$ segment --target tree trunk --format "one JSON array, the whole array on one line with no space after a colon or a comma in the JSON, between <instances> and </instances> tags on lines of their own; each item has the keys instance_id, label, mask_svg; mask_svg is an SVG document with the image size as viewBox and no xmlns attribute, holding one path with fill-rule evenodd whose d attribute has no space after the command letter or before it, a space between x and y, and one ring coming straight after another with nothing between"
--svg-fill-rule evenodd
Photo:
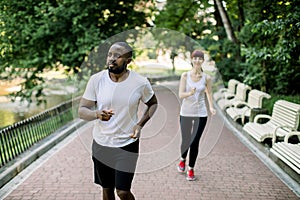
<instances>
[{"instance_id":1,"label":"tree trunk","mask_svg":"<svg viewBox=\"0 0 300 200\"><path fill-rule=\"evenodd\" d=\"M237 43L237 40L232 29L232 27L228 16L223 6L221 1L219 0L214 0L214 1L216 4L221 17L222 21L224 25L225 30L227 35L227 38L231 41L235 43Z\"/></svg>"},{"instance_id":2,"label":"tree trunk","mask_svg":"<svg viewBox=\"0 0 300 200\"><path fill-rule=\"evenodd\" d=\"M238 5L239 21L240 23L238 27L238 28L239 33L244 25L245 21L244 8L243 10L244 6L243 2L242 0L238 0Z\"/></svg>"}]
</instances>

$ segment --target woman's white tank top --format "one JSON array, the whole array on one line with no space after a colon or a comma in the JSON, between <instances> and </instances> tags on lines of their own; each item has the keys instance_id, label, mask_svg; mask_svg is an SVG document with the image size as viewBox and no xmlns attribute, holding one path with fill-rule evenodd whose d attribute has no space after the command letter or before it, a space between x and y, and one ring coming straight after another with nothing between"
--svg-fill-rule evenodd
<instances>
[{"instance_id":1,"label":"woman's white tank top","mask_svg":"<svg viewBox=\"0 0 300 200\"><path fill-rule=\"evenodd\" d=\"M206 117L207 115L207 111L205 98L206 78L206 74L203 73L202 77L199 81L195 82L191 79L191 75L189 70L187 73L186 87L186 91L185 92L191 91L192 88L196 88L196 91L194 95L188 97L183 99L180 111L180 115L182 116L193 117Z\"/></svg>"}]
</instances>

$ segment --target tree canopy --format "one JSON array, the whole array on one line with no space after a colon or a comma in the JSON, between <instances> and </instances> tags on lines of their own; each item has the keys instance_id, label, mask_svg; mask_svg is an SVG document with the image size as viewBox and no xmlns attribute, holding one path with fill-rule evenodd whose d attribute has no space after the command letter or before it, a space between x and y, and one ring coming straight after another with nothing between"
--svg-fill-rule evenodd
<instances>
[{"instance_id":1,"label":"tree canopy","mask_svg":"<svg viewBox=\"0 0 300 200\"><path fill-rule=\"evenodd\" d=\"M158 27L162 27L174 29L183 32L196 40L205 48L209 51L225 81L234 78L246 83L255 88L278 94L299 94L300 82L300 59L299 54L300 46L300 26L299 21L300 15L299 0L268 0L264 1L252 0L233 0L229 1L213 0L202 1L188 0L176 1L168 0L167 5L158 15L155 22Z\"/></svg>"},{"instance_id":2,"label":"tree canopy","mask_svg":"<svg viewBox=\"0 0 300 200\"><path fill-rule=\"evenodd\" d=\"M176 0L168 0L162 10L158 11L153 8L155 1L135 0L122 1L115 0L0 0L0 73L1 79L14 79L20 76L24 81L21 90L14 95L30 99L32 95L39 97L43 95L43 78L39 75L43 71L56 68L60 65L68 66L67 70L76 73L84 59L94 47L108 38L121 32L139 27L145 27L150 25L146 20L152 19L156 27L174 30L191 37L210 53L225 81L234 78L249 84L254 88L277 94L300 94L300 60L299 55L300 47L300 13L299 0L267 0L263 1L253 0ZM169 43L174 41L165 39L163 42Z\"/></svg>"},{"instance_id":3,"label":"tree canopy","mask_svg":"<svg viewBox=\"0 0 300 200\"><path fill-rule=\"evenodd\" d=\"M50 69L54 69L61 65L68 66L68 71L76 72L86 56L93 48L106 39L125 30L137 27L143 27L147 26L146 19L151 11L151 2L146 5L146 2L135 0L121 1L113 0L23 0L2 0L0 3L0 47L1 51L0 68L1 79L12 79L20 77L24 80L21 90L14 95L29 99L33 94L38 98L43 96L43 78L39 76L41 72Z\"/></svg>"}]
</instances>

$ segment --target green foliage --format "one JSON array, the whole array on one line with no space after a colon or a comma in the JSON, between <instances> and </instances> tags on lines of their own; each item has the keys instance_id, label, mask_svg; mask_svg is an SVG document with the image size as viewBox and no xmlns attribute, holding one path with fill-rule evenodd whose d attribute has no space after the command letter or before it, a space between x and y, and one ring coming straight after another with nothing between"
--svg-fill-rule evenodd
<instances>
[{"instance_id":1,"label":"green foliage","mask_svg":"<svg viewBox=\"0 0 300 200\"><path fill-rule=\"evenodd\" d=\"M211 20L204 23L204 19L207 17L211 17L211 13L203 11L209 6L208 1L183 0L171 1L173 0L168 0L166 5L163 10L159 12L155 19L155 23L157 27L162 28L167 28L173 30L179 31L179 32L183 33L192 38L197 39L204 38L202 37L206 34L202 31L209 29L208 30L212 28ZM201 16L197 14L199 12L203 12Z\"/></svg>"},{"instance_id":2,"label":"green foliage","mask_svg":"<svg viewBox=\"0 0 300 200\"><path fill-rule=\"evenodd\" d=\"M196 49L205 49L202 43L209 42L209 40L205 40L205 37L209 36L209 30L213 29L212 20L206 20L206 18L213 18L211 12L204 12L207 8L211 7L208 0L204 1L186 0L178 0L176 1L168 0L163 10L160 11L155 17L155 24L158 28L174 30L174 33L170 32L166 35L161 35L158 47L163 49L168 48L171 52L171 58L173 61L175 57L181 53L191 52ZM173 68L173 73L175 73L175 68ZM197 13L203 13L200 15Z\"/></svg>"},{"instance_id":3,"label":"green foliage","mask_svg":"<svg viewBox=\"0 0 300 200\"><path fill-rule=\"evenodd\" d=\"M232 74L236 74L237 75L234 79L242 81L243 78L238 76L238 75L242 73L243 69L243 66L241 65L239 60L237 60L236 55L238 54L239 50L238 46L233 43L227 39L223 39L217 42L218 46L209 46L208 49L211 53L211 57L216 61L217 65L219 71L222 75L223 80L227 81L232 78ZM212 52L212 48L216 48L216 50Z\"/></svg>"},{"instance_id":4,"label":"green foliage","mask_svg":"<svg viewBox=\"0 0 300 200\"><path fill-rule=\"evenodd\" d=\"M299 30L300 26L299 22L300 16L300 9L295 5L297 1L291 1L286 3L274 1L267 1L264 6L260 8L256 8L257 11L262 10L260 21L255 21L249 20L239 34L239 38L242 43L242 55L245 56L246 61L243 65L245 70L243 75L245 76L245 82L253 86L254 87L278 94L299 94L299 82L300 72L299 61L300 34ZM269 13L269 15L264 15L265 11Z\"/></svg>"},{"instance_id":5,"label":"green foliage","mask_svg":"<svg viewBox=\"0 0 300 200\"><path fill-rule=\"evenodd\" d=\"M234 78L244 82L255 88L274 94L299 94L300 82L300 30L300 13L299 0L267 0L263 1L251 0L239 0L223 1L235 35L238 39L238 43L233 43L227 39L225 29L219 13L212 1L179 0L175 1L168 0L164 8L153 16L153 8L148 6L149 1L135 0L123 1L113 0L22 0L1 0L0 5L0 73L1 79L13 79L17 77L23 78L24 82L22 89L17 95L28 98L34 95L38 98L43 95L44 79L39 75L43 71L56 68L60 65L68 66L67 70L71 72L77 72L82 62L91 50L108 38L125 30L147 26L147 19L154 19L155 27L170 29L194 39L194 43L185 38L169 37L162 35L158 47L178 46L171 51L175 56L178 52L190 51L200 46L207 50L215 61L224 81Z\"/></svg>"},{"instance_id":6,"label":"green foliage","mask_svg":"<svg viewBox=\"0 0 300 200\"><path fill-rule=\"evenodd\" d=\"M141 9L140 0L119 1L115 0L21 0L2 0L0 3L0 53L1 79L14 79L18 77L24 80L21 91L14 95L30 99L32 93L38 98L43 96L43 78L39 77L41 72L56 68L61 64L68 67L67 70L72 71L76 73L84 59L93 48L106 39L127 29L132 29L138 26L146 26L146 18L150 9Z\"/></svg>"},{"instance_id":7,"label":"green foliage","mask_svg":"<svg viewBox=\"0 0 300 200\"><path fill-rule=\"evenodd\" d=\"M299 58L300 26L299 22L300 15L299 0L285 0L281 1L273 0L259 1L253 0L249 1L245 0L241 0L223 1L228 15L236 35L239 41L237 44L232 42L227 39L223 23L217 9L214 5L210 5L208 1L168 1L165 8L156 19L156 24L160 27L168 28L183 32L195 39L206 49L210 52L211 57L215 61L224 81L234 78L246 83L257 89L278 94L299 94L300 83L299 79L300 75ZM208 23L210 18L214 18L216 21L215 25ZM208 34L207 29L210 30Z\"/></svg>"}]
</instances>

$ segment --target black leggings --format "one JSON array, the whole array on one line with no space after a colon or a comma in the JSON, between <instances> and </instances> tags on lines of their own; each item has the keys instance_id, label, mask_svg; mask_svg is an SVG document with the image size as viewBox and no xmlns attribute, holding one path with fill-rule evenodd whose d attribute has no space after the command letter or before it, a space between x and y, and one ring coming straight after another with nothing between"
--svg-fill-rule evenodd
<instances>
[{"instance_id":1,"label":"black leggings","mask_svg":"<svg viewBox=\"0 0 300 200\"><path fill-rule=\"evenodd\" d=\"M189 157L189 167L194 167L198 155L199 147L199 142L202 134L206 125L207 119L207 117L190 117L180 116L181 136L182 136L181 151L181 157L185 159L187 156L188 150L190 150Z\"/></svg>"}]
</instances>

